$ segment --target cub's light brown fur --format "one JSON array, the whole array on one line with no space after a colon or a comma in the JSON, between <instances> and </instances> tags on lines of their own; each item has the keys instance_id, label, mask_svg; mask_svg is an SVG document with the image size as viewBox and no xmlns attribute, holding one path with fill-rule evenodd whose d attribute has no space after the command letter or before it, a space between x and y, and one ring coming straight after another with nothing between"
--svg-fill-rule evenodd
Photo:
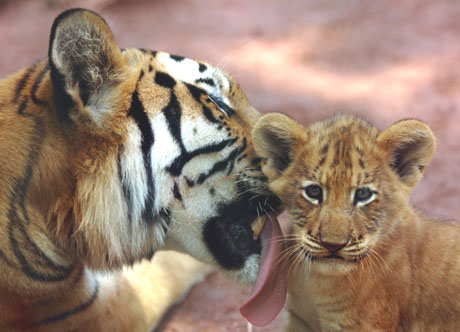
<instances>
[{"instance_id":1,"label":"cub's light brown fur","mask_svg":"<svg viewBox=\"0 0 460 332\"><path fill-rule=\"evenodd\" d=\"M435 150L435 141L429 126L417 120L403 120L382 131L362 119L350 116L337 116L312 125L305 129L293 120L281 114L268 114L260 119L252 132L256 152L266 160L263 169L270 179L270 187L282 200L291 218L290 228L287 237L291 249L286 254L293 262L289 273L288 316L284 331L457 331L460 324L460 225L454 222L440 221L428 217L413 208L408 200L411 190L420 179Z\"/></svg>"}]
</instances>

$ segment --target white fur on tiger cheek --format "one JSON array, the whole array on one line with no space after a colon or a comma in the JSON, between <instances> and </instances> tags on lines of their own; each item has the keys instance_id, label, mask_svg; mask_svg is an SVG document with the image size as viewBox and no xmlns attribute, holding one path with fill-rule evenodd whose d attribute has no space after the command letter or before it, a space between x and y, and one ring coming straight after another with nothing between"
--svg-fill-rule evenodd
<instances>
[{"instance_id":1,"label":"white fur on tiger cheek","mask_svg":"<svg viewBox=\"0 0 460 332\"><path fill-rule=\"evenodd\" d=\"M223 141L229 138L225 130L217 130L218 124L205 121L197 122L195 117L184 114L183 113L181 121L181 133L183 140L184 145L188 151L192 151L202 147L206 145L205 142L207 142L215 144L221 141ZM208 155L206 158L211 159Z\"/></svg>"},{"instance_id":2,"label":"white fur on tiger cheek","mask_svg":"<svg viewBox=\"0 0 460 332\"><path fill-rule=\"evenodd\" d=\"M167 122L163 114L161 113L151 118L154 136L157 138L151 150L151 156L152 170L155 181L155 200L156 214L162 209L160 208L168 207L173 197L172 191L174 183L172 177L166 170L181 153L180 149L177 143L174 139L169 130Z\"/></svg>"},{"instance_id":3,"label":"white fur on tiger cheek","mask_svg":"<svg viewBox=\"0 0 460 332\"><path fill-rule=\"evenodd\" d=\"M208 171L212 168L219 154L227 155L232 147L228 147L220 152L208 154L198 155L185 164L179 177L172 176L166 169L173 164L176 158L182 153L178 144L170 133L167 122L163 114L159 114L151 120L155 137L161 137L161 142L154 143L151 154L152 158L152 170L155 177L155 204L157 212L163 207L167 207L174 198L172 194L174 183L175 181L179 187L179 191L188 190L188 194L183 202L185 208L190 216L199 220L206 218L212 217L216 212L209 196L209 184L201 184L188 189L185 183L185 177L192 181L196 181L199 175ZM204 122L197 124L193 117L183 114L181 121L181 132L182 142L187 152L190 152L203 147L203 142L218 142L228 139L223 131L218 131L215 124ZM220 188L215 188L220 191L225 190L221 197L232 197L237 194L233 190L233 186L230 181ZM209 209L203 209L203 202L207 202L213 208ZM219 172L219 179L217 186L223 181ZM197 129L195 134L193 129ZM169 187L169 191L164 189ZM207 182L212 181L210 178Z\"/></svg>"},{"instance_id":4,"label":"white fur on tiger cheek","mask_svg":"<svg viewBox=\"0 0 460 332\"><path fill-rule=\"evenodd\" d=\"M134 121L135 120L128 121L128 129L131 134L128 137L124 145L124 150L120 157L121 167L121 177L124 184L130 189L131 201L126 203L131 205L131 219L141 221L142 213L148 192L147 181L141 148L141 133Z\"/></svg>"}]
</instances>

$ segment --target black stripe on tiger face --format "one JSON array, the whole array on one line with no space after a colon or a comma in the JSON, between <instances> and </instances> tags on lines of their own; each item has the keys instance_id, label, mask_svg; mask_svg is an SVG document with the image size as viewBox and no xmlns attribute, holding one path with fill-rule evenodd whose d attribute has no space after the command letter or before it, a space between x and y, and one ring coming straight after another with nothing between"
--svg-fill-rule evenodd
<instances>
[{"instance_id":1,"label":"black stripe on tiger face","mask_svg":"<svg viewBox=\"0 0 460 332\"><path fill-rule=\"evenodd\" d=\"M201 73L207 70L207 66L204 64L200 63L199 66L199 72L201 72Z\"/></svg>"},{"instance_id":2,"label":"black stripe on tiger face","mask_svg":"<svg viewBox=\"0 0 460 332\"><path fill-rule=\"evenodd\" d=\"M193 187L195 184L195 182L187 177L185 175L184 179L185 178L186 183L188 187Z\"/></svg>"},{"instance_id":3,"label":"black stripe on tiger face","mask_svg":"<svg viewBox=\"0 0 460 332\"><path fill-rule=\"evenodd\" d=\"M214 123L220 123L214 116L210 108L205 105L202 105L203 113L208 121Z\"/></svg>"},{"instance_id":4,"label":"black stripe on tiger face","mask_svg":"<svg viewBox=\"0 0 460 332\"><path fill-rule=\"evenodd\" d=\"M181 120L182 112L181 107L173 90L171 90L170 99L168 105L165 106L162 111L167 121L169 130L172 136L178 145L182 153L186 151L185 147L183 143L181 129Z\"/></svg>"},{"instance_id":5,"label":"black stripe on tiger face","mask_svg":"<svg viewBox=\"0 0 460 332\"><path fill-rule=\"evenodd\" d=\"M213 79L211 78L200 78L195 80L195 83L203 83L208 85L212 87L215 87L215 84Z\"/></svg>"},{"instance_id":6,"label":"black stripe on tiger face","mask_svg":"<svg viewBox=\"0 0 460 332\"><path fill-rule=\"evenodd\" d=\"M173 194L175 198L181 202L182 202L182 196L179 189L177 182L174 182L173 190Z\"/></svg>"},{"instance_id":7,"label":"black stripe on tiger face","mask_svg":"<svg viewBox=\"0 0 460 332\"><path fill-rule=\"evenodd\" d=\"M203 147L190 151L190 152L186 151L182 152L179 156L175 158L171 165L167 167L167 171L174 176L178 176L181 174L182 170L187 163L194 158L200 155L204 154L208 154L218 152L224 149L229 146L233 145L237 140L239 138L233 138L227 139L222 141L218 143L207 145ZM193 186L195 184L190 180L189 186Z\"/></svg>"},{"instance_id":8,"label":"black stripe on tiger face","mask_svg":"<svg viewBox=\"0 0 460 332\"><path fill-rule=\"evenodd\" d=\"M202 103L201 99L202 95L207 96L207 100L212 102L224 113L229 117L231 117L235 112L231 107L224 103L222 99L218 97L209 95L202 89L190 84L186 84L186 86L194 99L195 100L203 106L203 112L206 112L205 107L208 107ZM212 122L216 122L217 123L218 121L211 112L212 118L213 118Z\"/></svg>"},{"instance_id":9,"label":"black stripe on tiger face","mask_svg":"<svg viewBox=\"0 0 460 332\"><path fill-rule=\"evenodd\" d=\"M214 164L212 168L206 173L202 173L197 180L198 184L202 184L206 179L219 172L225 171L228 168L227 174L230 174L233 168L234 163L236 158L246 149L246 143L244 140L244 145L241 147L233 149L228 156L224 159Z\"/></svg>"},{"instance_id":10,"label":"black stripe on tiger face","mask_svg":"<svg viewBox=\"0 0 460 332\"><path fill-rule=\"evenodd\" d=\"M151 155L151 149L154 143L154 135L150 121L146 113L142 103L139 98L137 87L136 88L132 95L131 105L127 115L130 116L134 119L141 133L141 148L143 156L143 162L146 173L148 190L143 212L142 213L143 219L147 224L151 224L155 221L154 208L155 189L154 184ZM143 72L141 72L141 79Z\"/></svg>"},{"instance_id":11,"label":"black stripe on tiger face","mask_svg":"<svg viewBox=\"0 0 460 332\"><path fill-rule=\"evenodd\" d=\"M180 149L180 154L171 164L167 169L170 174L174 176L179 176L181 173L183 168L190 160L199 155L218 152L235 143L238 138L232 138L191 151L187 151L183 143L181 131L181 121L182 111L176 95L173 90L175 83L174 79L165 73L157 73L155 81L162 86L170 89L170 99L168 105L165 106L162 111L167 121L169 130L172 136L177 143ZM220 122L212 115L212 111L205 105L201 103L200 96L205 91L189 84L186 85L193 98L203 106L203 113L209 122Z\"/></svg>"},{"instance_id":12,"label":"black stripe on tiger face","mask_svg":"<svg viewBox=\"0 0 460 332\"><path fill-rule=\"evenodd\" d=\"M155 83L161 86L166 88L171 89L176 85L176 82L170 75L163 72L156 72L155 77Z\"/></svg>"},{"instance_id":13,"label":"black stripe on tiger face","mask_svg":"<svg viewBox=\"0 0 460 332\"><path fill-rule=\"evenodd\" d=\"M170 54L169 57L175 61L178 62L184 61L183 60L186 58L182 56L174 55Z\"/></svg>"},{"instance_id":14,"label":"black stripe on tiger face","mask_svg":"<svg viewBox=\"0 0 460 332\"><path fill-rule=\"evenodd\" d=\"M208 120L209 121L213 123L219 123L219 120L216 119L212 113L212 111L207 106L202 103L201 98L202 94L207 95L205 91L191 84L190 84L185 83L187 84L185 84L188 90L195 101L199 103L203 107L202 109L205 116ZM208 98L210 101L209 97Z\"/></svg>"}]
</instances>

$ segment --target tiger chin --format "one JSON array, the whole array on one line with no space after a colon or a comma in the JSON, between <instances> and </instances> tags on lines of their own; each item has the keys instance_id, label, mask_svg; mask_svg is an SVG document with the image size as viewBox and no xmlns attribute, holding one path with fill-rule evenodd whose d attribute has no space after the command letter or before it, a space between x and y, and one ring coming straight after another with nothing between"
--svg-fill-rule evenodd
<instances>
[{"instance_id":1,"label":"tiger chin","mask_svg":"<svg viewBox=\"0 0 460 332\"><path fill-rule=\"evenodd\" d=\"M289 230L286 237L289 247L280 261L288 261L284 269L288 275L287 320L283 331L456 331L460 325L460 224L453 222L441 221L430 218L411 207L409 196L414 186L422 179L423 173L435 150L435 139L429 127L421 121L409 119L400 121L381 131L365 120L351 116L335 116L305 128L285 115L275 113L263 116L253 128L253 142L256 152L264 159L262 168L270 181L269 187L282 201L290 217Z\"/></svg>"},{"instance_id":2,"label":"tiger chin","mask_svg":"<svg viewBox=\"0 0 460 332\"><path fill-rule=\"evenodd\" d=\"M144 49L120 49L105 21L96 13L81 9L72 9L59 15L52 26L47 59L38 62L0 81L0 309L0 331L148 331L157 325L168 308L185 296L191 287L205 277L214 267L243 283L253 283L258 275L260 258L265 245L261 240L267 228L278 224L275 220L267 222L267 215L279 208L279 203L269 190L260 168L260 159L255 155L250 135L251 128L260 115L251 105L236 82L226 74L208 64L183 57Z\"/></svg>"}]
</instances>

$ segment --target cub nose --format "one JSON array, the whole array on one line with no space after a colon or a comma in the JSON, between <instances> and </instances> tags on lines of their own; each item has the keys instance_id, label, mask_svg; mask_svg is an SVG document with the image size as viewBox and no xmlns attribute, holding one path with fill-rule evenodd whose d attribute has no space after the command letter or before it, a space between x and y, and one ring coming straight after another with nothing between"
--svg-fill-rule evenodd
<instances>
[{"instance_id":1,"label":"cub nose","mask_svg":"<svg viewBox=\"0 0 460 332\"><path fill-rule=\"evenodd\" d=\"M337 252L344 247L345 247L348 241L344 242L337 243L335 242L321 241L321 244L326 248L332 252Z\"/></svg>"}]
</instances>

